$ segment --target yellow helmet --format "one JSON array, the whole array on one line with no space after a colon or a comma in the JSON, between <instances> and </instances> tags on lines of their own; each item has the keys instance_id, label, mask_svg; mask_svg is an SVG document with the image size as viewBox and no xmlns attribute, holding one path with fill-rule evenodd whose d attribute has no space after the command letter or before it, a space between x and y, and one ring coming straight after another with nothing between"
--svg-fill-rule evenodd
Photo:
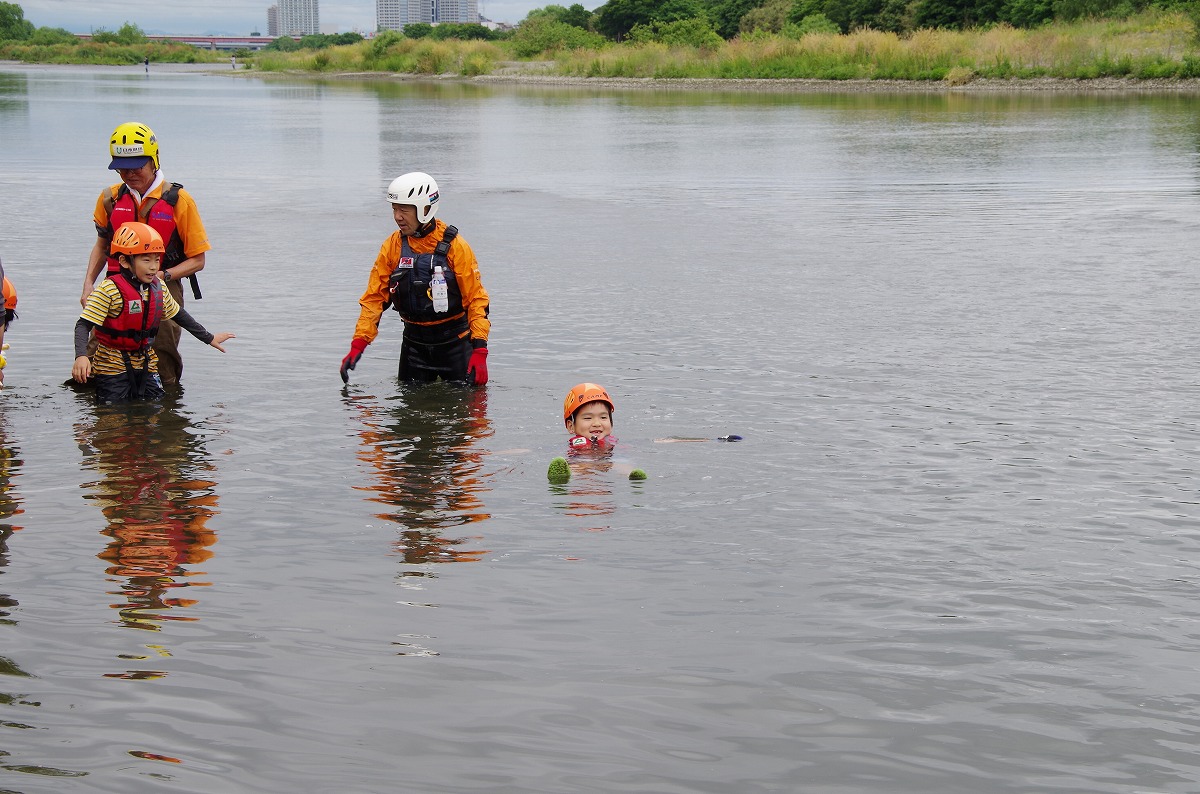
<instances>
[{"instance_id":1,"label":"yellow helmet","mask_svg":"<svg viewBox=\"0 0 1200 794\"><path fill-rule=\"evenodd\" d=\"M598 384L587 382L574 386L568 393L564 401L564 422L570 421L577 410L590 402L600 401L608 405L610 414L614 413L615 407L612 400L605 389Z\"/></svg>"},{"instance_id":2,"label":"yellow helmet","mask_svg":"<svg viewBox=\"0 0 1200 794\"><path fill-rule=\"evenodd\" d=\"M134 255L148 253L165 254L165 247L161 236L157 230L147 224L139 222L126 222L117 231L113 238L110 251L114 255L121 253L128 255Z\"/></svg>"},{"instance_id":3,"label":"yellow helmet","mask_svg":"<svg viewBox=\"0 0 1200 794\"><path fill-rule=\"evenodd\" d=\"M156 169L160 168L159 149L156 137L150 128L139 122L127 122L118 126L112 134L110 141L110 153L112 160L108 170L127 169L134 169L142 167L148 159L153 161Z\"/></svg>"}]
</instances>

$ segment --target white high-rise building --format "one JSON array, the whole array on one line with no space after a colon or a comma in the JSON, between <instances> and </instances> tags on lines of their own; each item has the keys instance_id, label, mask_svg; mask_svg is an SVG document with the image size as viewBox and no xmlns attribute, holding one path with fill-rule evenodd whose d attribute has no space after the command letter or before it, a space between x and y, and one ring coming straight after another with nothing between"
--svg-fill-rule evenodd
<instances>
[{"instance_id":1,"label":"white high-rise building","mask_svg":"<svg viewBox=\"0 0 1200 794\"><path fill-rule=\"evenodd\" d=\"M434 11L435 21L440 22L463 23L479 23L478 0L434 0Z\"/></svg>"},{"instance_id":2,"label":"white high-rise building","mask_svg":"<svg viewBox=\"0 0 1200 794\"><path fill-rule=\"evenodd\" d=\"M279 22L279 10L278 5L272 5L267 10L267 33L269 37L273 39L279 37L280 33Z\"/></svg>"},{"instance_id":3,"label":"white high-rise building","mask_svg":"<svg viewBox=\"0 0 1200 794\"><path fill-rule=\"evenodd\" d=\"M314 35L320 32L318 0L278 0L278 22L280 35Z\"/></svg>"},{"instance_id":4,"label":"white high-rise building","mask_svg":"<svg viewBox=\"0 0 1200 794\"><path fill-rule=\"evenodd\" d=\"M376 22L378 30L403 30L405 25L418 23L433 23L433 19L431 0L376 0Z\"/></svg>"},{"instance_id":5,"label":"white high-rise building","mask_svg":"<svg viewBox=\"0 0 1200 794\"><path fill-rule=\"evenodd\" d=\"M417 23L435 24L442 22L467 23L479 23L478 0L376 0L376 30L403 30L405 25Z\"/></svg>"}]
</instances>

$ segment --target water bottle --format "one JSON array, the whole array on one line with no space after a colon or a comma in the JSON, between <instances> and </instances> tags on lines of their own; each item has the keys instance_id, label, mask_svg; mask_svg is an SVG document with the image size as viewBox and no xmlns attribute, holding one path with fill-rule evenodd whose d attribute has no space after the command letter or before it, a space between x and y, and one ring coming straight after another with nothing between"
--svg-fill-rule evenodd
<instances>
[{"instance_id":1,"label":"water bottle","mask_svg":"<svg viewBox=\"0 0 1200 794\"><path fill-rule=\"evenodd\" d=\"M448 311L448 292L446 280L441 266L435 266L431 282L431 295L435 312L440 313L444 313Z\"/></svg>"}]
</instances>

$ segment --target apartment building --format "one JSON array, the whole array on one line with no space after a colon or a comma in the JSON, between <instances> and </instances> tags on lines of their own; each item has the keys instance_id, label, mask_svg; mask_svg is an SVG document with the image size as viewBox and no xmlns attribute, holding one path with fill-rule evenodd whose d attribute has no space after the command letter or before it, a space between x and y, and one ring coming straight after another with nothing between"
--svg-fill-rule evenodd
<instances>
[{"instance_id":1,"label":"apartment building","mask_svg":"<svg viewBox=\"0 0 1200 794\"><path fill-rule=\"evenodd\" d=\"M315 35L320 33L319 11L318 0L279 0L276 6L278 23L278 35ZM270 23L270 12L268 8L268 23Z\"/></svg>"},{"instance_id":2,"label":"apartment building","mask_svg":"<svg viewBox=\"0 0 1200 794\"><path fill-rule=\"evenodd\" d=\"M463 23L479 23L478 0L376 0L376 30L403 30L405 25L417 23L437 24L442 22Z\"/></svg>"}]
</instances>

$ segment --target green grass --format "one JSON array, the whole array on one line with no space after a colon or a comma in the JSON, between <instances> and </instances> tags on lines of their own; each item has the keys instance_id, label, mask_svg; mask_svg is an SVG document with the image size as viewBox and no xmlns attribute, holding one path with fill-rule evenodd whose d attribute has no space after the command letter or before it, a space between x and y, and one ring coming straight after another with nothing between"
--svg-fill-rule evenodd
<instances>
[{"instance_id":1,"label":"green grass","mask_svg":"<svg viewBox=\"0 0 1200 794\"><path fill-rule=\"evenodd\" d=\"M321 51L263 52L255 56L255 68L264 71L363 72L382 72L424 75L454 74L468 77L491 73L497 61L506 59L507 53L494 42L448 40L444 41L401 39L389 46L379 47L370 42L328 48Z\"/></svg>"},{"instance_id":2,"label":"green grass","mask_svg":"<svg viewBox=\"0 0 1200 794\"><path fill-rule=\"evenodd\" d=\"M579 50L559 56L555 67L558 74L591 77L742 79L887 79L925 81L946 80L961 84L975 78L1085 78L1114 77L1161 78L1196 77L1200 68L1193 23L1181 13L1148 12L1136 18L1124 20L1096 20L1056 24L1033 30L1021 30L1004 25L966 31L918 30L907 36L867 29L844 34L811 33L798 39L762 34L736 39L713 52L655 44L619 45L596 51Z\"/></svg>"},{"instance_id":3,"label":"green grass","mask_svg":"<svg viewBox=\"0 0 1200 794\"><path fill-rule=\"evenodd\" d=\"M82 42L73 44L30 45L12 41L0 42L0 59L21 61L27 63L106 65L129 65L142 63L147 56L151 63L228 63L228 54L201 49L183 44L150 43L134 45L124 45L113 43Z\"/></svg>"},{"instance_id":4,"label":"green grass","mask_svg":"<svg viewBox=\"0 0 1200 794\"><path fill-rule=\"evenodd\" d=\"M538 73L583 77L638 78L885 80L944 81L957 86L978 78L1200 78L1200 40L1192 20L1183 13L1151 10L1130 18L1054 23L1030 31L1002 25L965 31L921 30L905 35L863 29L847 34L811 33L797 37L757 32L710 49L656 43L600 43L596 36L546 38L551 49L530 55L528 37L520 41L471 41L388 38L314 51L254 53L250 65L261 71L304 71L316 73L376 72L473 77L493 73L500 62L530 60L544 63ZM0 58L47 63L139 63L148 52L153 62L221 62L225 55L184 46L93 44L32 46L9 43L0 46Z\"/></svg>"}]
</instances>

